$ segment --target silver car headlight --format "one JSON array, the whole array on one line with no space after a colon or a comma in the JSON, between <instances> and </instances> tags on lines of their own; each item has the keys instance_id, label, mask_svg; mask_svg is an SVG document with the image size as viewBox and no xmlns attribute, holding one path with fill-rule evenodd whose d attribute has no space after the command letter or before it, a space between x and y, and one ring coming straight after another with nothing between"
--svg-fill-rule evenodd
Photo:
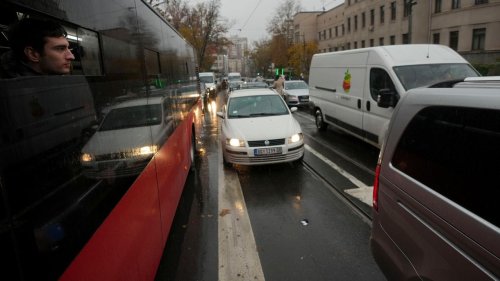
<instances>
[{"instance_id":1,"label":"silver car headlight","mask_svg":"<svg viewBox=\"0 0 500 281\"><path fill-rule=\"evenodd\" d=\"M290 137L289 136L288 143L295 143L303 140L303 135L302 133L299 133L295 134Z\"/></svg>"},{"instance_id":2,"label":"silver car headlight","mask_svg":"<svg viewBox=\"0 0 500 281\"><path fill-rule=\"evenodd\" d=\"M226 139L226 144L233 147L245 147L245 143L244 140L242 140L234 138Z\"/></svg>"}]
</instances>

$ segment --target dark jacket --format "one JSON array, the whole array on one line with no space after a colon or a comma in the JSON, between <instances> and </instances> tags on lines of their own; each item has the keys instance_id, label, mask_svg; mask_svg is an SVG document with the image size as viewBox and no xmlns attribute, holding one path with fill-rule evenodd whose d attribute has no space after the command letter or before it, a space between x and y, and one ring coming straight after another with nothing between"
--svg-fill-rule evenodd
<instances>
[{"instance_id":1,"label":"dark jacket","mask_svg":"<svg viewBox=\"0 0 500 281\"><path fill-rule=\"evenodd\" d=\"M31 68L26 64L20 60L15 57L11 51L9 51L1 55L0 60L0 77L4 79L7 78L14 78L22 76L37 76L42 74L37 72Z\"/></svg>"}]
</instances>

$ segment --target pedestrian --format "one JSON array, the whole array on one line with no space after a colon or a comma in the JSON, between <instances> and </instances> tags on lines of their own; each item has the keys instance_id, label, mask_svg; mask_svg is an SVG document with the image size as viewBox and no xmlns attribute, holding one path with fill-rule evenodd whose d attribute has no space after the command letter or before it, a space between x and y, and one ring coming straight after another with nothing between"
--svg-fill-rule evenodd
<instances>
[{"instance_id":1,"label":"pedestrian","mask_svg":"<svg viewBox=\"0 0 500 281\"><path fill-rule=\"evenodd\" d=\"M0 57L0 76L3 78L14 78L22 76L53 75L58 75L69 74L71 70L71 63L75 58L69 47L69 43L66 37L67 33L63 27L54 21L30 18L24 18L9 28L8 33L8 38L11 49Z\"/></svg>"},{"instance_id":2,"label":"pedestrian","mask_svg":"<svg viewBox=\"0 0 500 281\"><path fill-rule=\"evenodd\" d=\"M273 87L277 93L281 95L283 98L284 92L283 93L284 86L284 80L283 76L276 75L274 83L273 82Z\"/></svg>"}]
</instances>

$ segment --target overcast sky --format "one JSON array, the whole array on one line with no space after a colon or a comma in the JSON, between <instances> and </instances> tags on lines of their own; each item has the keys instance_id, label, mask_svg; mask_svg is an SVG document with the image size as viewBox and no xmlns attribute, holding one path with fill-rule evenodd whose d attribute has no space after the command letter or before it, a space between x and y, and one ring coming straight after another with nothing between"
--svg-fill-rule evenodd
<instances>
[{"instance_id":1,"label":"overcast sky","mask_svg":"<svg viewBox=\"0 0 500 281\"><path fill-rule=\"evenodd\" d=\"M221 0L221 16L230 23L234 23L228 32L230 36L236 35L240 37L244 37L248 38L248 42L251 46L254 41L258 41L265 38L269 38L266 28L273 16L276 10L285 0ZM321 11L324 5L326 10L333 8L343 2L343 0L300 0L304 11ZM191 0L190 3L196 3L203 0Z\"/></svg>"}]
</instances>

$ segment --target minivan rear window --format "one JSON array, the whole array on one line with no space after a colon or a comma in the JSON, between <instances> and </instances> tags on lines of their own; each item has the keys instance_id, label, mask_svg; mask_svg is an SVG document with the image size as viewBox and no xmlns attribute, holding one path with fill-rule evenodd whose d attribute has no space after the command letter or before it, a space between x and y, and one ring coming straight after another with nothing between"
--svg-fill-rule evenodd
<instances>
[{"instance_id":1,"label":"minivan rear window","mask_svg":"<svg viewBox=\"0 0 500 281\"><path fill-rule=\"evenodd\" d=\"M498 170L500 166L500 110L495 110L457 107L430 107L424 109L417 114L407 127L398 144L392 159L392 163L394 167L458 204L500 228L500 211L498 205L497 191L500 187Z\"/></svg>"}]
</instances>

